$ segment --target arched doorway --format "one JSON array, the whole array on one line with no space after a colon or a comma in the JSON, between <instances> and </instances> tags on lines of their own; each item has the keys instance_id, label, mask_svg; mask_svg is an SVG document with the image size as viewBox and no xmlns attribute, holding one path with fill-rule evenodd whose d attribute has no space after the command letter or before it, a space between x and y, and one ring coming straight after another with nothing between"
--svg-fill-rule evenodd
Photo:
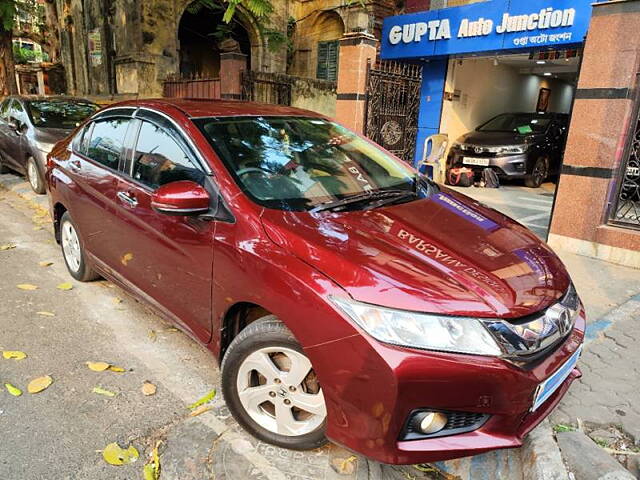
<instances>
[{"instance_id":1,"label":"arched doorway","mask_svg":"<svg viewBox=\"0 0 640 480\"><path fill-rule=\"evenodd\" d=\"M197 0L187 7L180 20L178 29L179 51L179 69L181 78L218 78L220 71L220 65L221 41L232 39L236 41L240 52L247 55L247 66L251 65L251 37L240 19L234 19L228 25L221 20L225 9L222 5L213 9L204 5Z\"/></svg>"}]
</instances>

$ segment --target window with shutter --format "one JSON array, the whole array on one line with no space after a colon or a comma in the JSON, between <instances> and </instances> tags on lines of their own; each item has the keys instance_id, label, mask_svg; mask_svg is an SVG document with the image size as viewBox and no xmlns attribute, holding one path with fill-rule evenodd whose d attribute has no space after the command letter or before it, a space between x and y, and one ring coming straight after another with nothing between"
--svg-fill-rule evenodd
<instances>
[{"instance_id":1,"label":"window with shutter","mask_svg":"<svg viewBox=\"0 0 640 480\"><path fill-rule=\"evenodd\" d=\"M326 80L337 81L339 40L335 40L333 41L328 41L318 42L317 78Z\"/></svg>"}]
</instances>

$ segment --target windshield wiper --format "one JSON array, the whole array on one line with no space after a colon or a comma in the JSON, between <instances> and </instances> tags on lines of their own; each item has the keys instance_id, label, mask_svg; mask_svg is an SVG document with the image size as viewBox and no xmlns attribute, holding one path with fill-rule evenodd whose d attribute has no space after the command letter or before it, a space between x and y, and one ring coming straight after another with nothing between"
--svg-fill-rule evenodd
<instances>
[{"instance_id":1,"label":"windshield wiper","mask_svg":"<svg viewBox=\"0 0 640 480\"><path fill-rule=\"evenodd\" d=\"M328 210L333 210L353 204L363 202L367 202L375 200L384 199L390 197L395 200L398 196L415 195L415 193L407 190L376 190L352 195L345 198L324 202L319 204L309 211L313 213Z\"/></svg>"}]
</instances>

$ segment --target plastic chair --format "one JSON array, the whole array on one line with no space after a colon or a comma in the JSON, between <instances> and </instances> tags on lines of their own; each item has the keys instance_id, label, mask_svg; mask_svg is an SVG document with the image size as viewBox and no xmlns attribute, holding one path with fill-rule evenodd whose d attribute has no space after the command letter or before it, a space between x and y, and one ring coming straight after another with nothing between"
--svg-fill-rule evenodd
<instances>
[{"instance_id":1,"label":"plastic chair","mask_svg":"<svg viewBox=\"0 0 640 480\"><path fill-rule=\"evenodd\" d=\"M435 134L426 138L424 144L422 160L418 164L417 169L421 172L425 174L438 183L444 183L445 179L446 161L445 155L448 144L448 134Z\"/></svg>"}]
</instances>

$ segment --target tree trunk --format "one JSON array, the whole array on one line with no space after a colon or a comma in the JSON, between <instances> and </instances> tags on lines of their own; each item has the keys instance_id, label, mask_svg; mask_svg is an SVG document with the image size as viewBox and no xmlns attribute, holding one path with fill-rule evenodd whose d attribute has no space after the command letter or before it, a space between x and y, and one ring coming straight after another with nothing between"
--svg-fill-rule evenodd
<instances>
[{"instance_id":1,"label":"tree trunk","mask_svg":"<svg viewBox=\"0 0 640 480\"><path fill-rule=\"evenodd\" d=\"M45 23L46 27L45 34L46 43L48 46L47 52L52 63L57 63L60 56L60 49L59 32L58 17L56 7L54 0L45 0Z\"/></svg>"},{"instance_id":2,"label":"tree trunk","mask_svg":"<svg viewBox=\"0 0 640 480\"><path fill-rule=\"evenodd\" d=\"M18 92L15 75L15 68L13 54L12 35L12 31L6 31L0 24L0 94L4 95L17 94Z\"/></svg>"}]
</instances>

